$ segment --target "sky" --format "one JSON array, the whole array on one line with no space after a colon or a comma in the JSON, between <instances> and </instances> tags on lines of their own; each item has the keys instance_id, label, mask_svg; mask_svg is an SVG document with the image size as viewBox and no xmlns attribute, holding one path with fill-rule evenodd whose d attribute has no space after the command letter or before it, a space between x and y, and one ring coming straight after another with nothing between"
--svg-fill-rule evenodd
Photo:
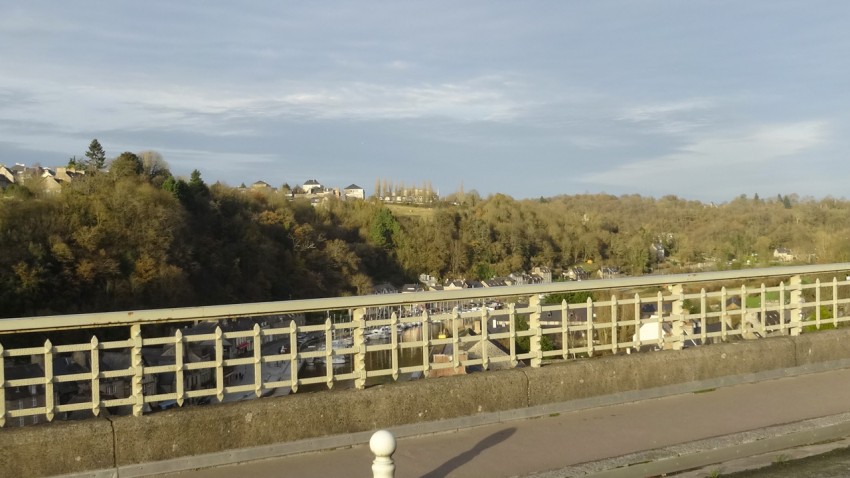
<instances>
[{"instance_id":1,"label":"sky","mask_svg":"<svg viewBox=\"0 0 850 478\"><path fill-rule=\"evenodd\" d=\"M377 179L409 185L428 182L443 195L476 189L483 197L500 192L518 199L591 193L626 194L725 202L742 195L846 198L850 166L850 1L721 0L373 1L88 1L0 1L0 162L63 166L71 156L81 156L96 137L109 155L150 150L159 151L177 176L199 169L207 183L219 181L234 186L261 180L276 186L316 179L325 186L344 188L354 182L372 195Z\"/></svg>"}]
</instances>

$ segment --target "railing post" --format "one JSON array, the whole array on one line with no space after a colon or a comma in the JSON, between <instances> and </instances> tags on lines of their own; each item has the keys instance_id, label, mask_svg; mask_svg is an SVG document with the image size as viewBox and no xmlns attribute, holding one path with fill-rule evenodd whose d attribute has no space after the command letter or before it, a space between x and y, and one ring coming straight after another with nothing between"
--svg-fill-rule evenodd
<instances>
[{"instance_id":1,"label":"railing post","mask_svg":"<svg viewBox=\"0 0 850 478\"><path fill-rule=\"evenodd\" d=\"M5 398L5 375L4 368L5 370L4 355L4 349L1 343L0 346L0 427L5 426L6 403Z\"/></svg>"},{"instance_id":2,"label":"railing post","mask_svg":"<svg viewBox=\"0 0 850 478\"><path fill-rule=\"evenodd\" d=\"M91 380L91 394L92 412L94 416L98 416L100 411L100 396L99 383L100 379L99 360L99 353L98 355L99 343L97 337L93 336L90 342L90 358ZM0 384L0 388L2 388L2 384Z\"/></svg>"},{"instance_id":3,"label":"railing post","mask_svg":"<svg viewBox=\"0 0 850 478\"><path fill-rule=\"evenodd\" d=\"M700 295L700 345L706 345L707 325L707 292L705 288L701 288Z\"/></svg>"},{"instance_id":4,"label":"railing post","mask_svg":"<svg viewBox=\"0 0 850 478\"><path fill-rule=\"evenodd\" d=\"M423 377L427 378L430 374L431 366L430 361L431 339L431 323L432 323L430 315L426 310L422 317L421 325L422 343Z\"/></svg>"},{"instance_id":5,"label":"railing post","mask_svg":"<svg viewBox=\"0 0 850 478\"><path fill-rule=\"evenodd\" d=\"M542 307L539 295L534 294L529 299L529 306L531 310L529 318L529 329L532 334L529 338L529 351L531 354L530 366L534 368L538 368L542 366L541 327L540 319L542 312Z\"/></svg>"},{"instance_id":6,"label":"railing post","mask_svg":"<svg viewBox=\"0 0 850 478\"><path fill-rule=\"evenodd\" d=\"M400 364L399 355L400 357L399 332L399 319L397 313L394 312L391 316L391 322L390 327L391 335L390 339L391 345L391 361L392 373L391 375L394 381L398 381Z\"/></svg>"},{"instance_id":7,"label":"railing post","mask_svg":"<svg viewBox=\"0 0 850 478\"><path fill-rule=\"evenodd\" d=\"M639 293L635 293L634 298L635 332L633 336L633 347L635 351L641 351L641 329L643 324L641 306L641 298Z\"/></svg>"},{"instance_id":8,"label":"railing post","mask_svg":"<svg viewBox=\"0 0 850 478\"><path fill-rule=\"evenodd\" d=\"M294 320L290 320L289 327L290 332L289 337L290 345L289 349L290 361L290 388L293 393L297 392L298 386L298 375L300 371L300 363L297 336L297 325Z\"/></svg>"},{"instance_id":9,"label":"railing post","mask_svg":"<svg viewBox=\"0 0 850 478\"><path fill-rule=\"evenodd\" d=\"M787 335L787 330L786 317L788 310L785 302L786 294L786 286L784 281L779 283L779 307L780 327L780 331L781 335Z\"/></svg>"},{"instance_id":10,"label":"railing post","mask_svg":"<svg viewBox=\"0 0 850 478\"><path fill-rule=\"evenodd\" d=\"M455 308L452 315L452 328L451 332L452 336L452 366L455 371L460 365L460 355L461 351L460 342L460 330L459 325L462 321L461 313L459 309Z\"/></svg>"},{"instance_id":11,"label":"railing post","mask_svg":"<svg viewBox=\"0 0 850 478\"><path fill-rule=\"evenodd\" d=\"M215 351L216 373L216 391L217 389L216 397L220 403L224 398L224 367L223 363L224 359L223 354L223 333L221 327L217 326L215 330Z\"/></svg>"},{"instance_id":12,"label":"railing post","mask_svg":"<svg viewBox=\"0 0 850 478\"><path fill-rule=\"evenodd\" d=\"M833 286L832 291L832 299L833 297L832 305L833 327L837 328L838 326L839 309L838 304L838 281L836 277L834 277L832 282Z\"/></svg>"},{"instance_id":13,"label":"railing post","mask_svg":"<svg viewBox=\"0 0 850 478\"><path fill-rule=\"evenodd\" d=\"M611 348L612 354L617 354L618 350L618 340L617 327L619 311L618 300L616 295L612 294L611 299L610 313L611 327Z\"/></svg>"},{"instance_id":14,"label":"railing post","mask_svg":"<svg viewBox=\"0 0 850 478\"><path fill-rule=\"evenodd\" d=\"M133 399L133 416L141 416L143 413L144 404L143 387L143 358L142 351L143 341L140 324L137 323L131 326L131 341L132 345L131 352L131 364L133 375L131 382Z\"/></svg>"},{"instance_id":15,"label":"railing post","mask_svg":"<svg viewBox=\"0 0 850 478\"><path fill-rule=\"evenodd\" d=\"M488 325L490 317L489 310L485 306L482 311L481 322L482 328L480 332L481 333L480 338L481 349L482 367L485 371L489 369L489 354L487 345L489 341L489 336Z\"/></svg>"},{"instance_id":16,"label":"railing post","mask_svg":"<svg viewBox=\"0 0 850 478\"><path fill-rule=\"evenodd\" d=\"M727 310L727 291L725 285L721 289L721 314L720 318L721 326L721 341L725 341L727 337L727 321L728 317Z\"/></svg>"},{"instance_id":17,"label":"railing post","mask_svg":"<svg viewBox=\"0 0 850 478\"><path fill-rule=\"evenodd\" d=\"M175 356L175 385L176 403L182 407L185 400L185 385L184 362L184 348L183 335L181 330L177 329L175 333L175 342L174 346Z\"/></svg>"},{"instance_id":18,"label":"railing post","mask_svg":"<svg viewBox=\"0 0 850 478\"><path fill-rule=\"evenodd\" d=\"M515 303L510 303L508 307L509 315L509 319L508 323L509 327L509 348L510 362L512 367L516 367L518 362L516 358L516 310Z\"/></svg>"},{"instance_id":19,"label":"railing post","mask_svg":"<svg viewBox=\"0 0 850 478\"><path fill-rule=\"evenodd\" d=\"M663 296L661 291L658 291L656 295L656 307L657 329L657 333L656 337L657 347L660 351L661 350L665 349L666 342L665 337L665 332L663 328L664 317L663 310Z\"/></svg>"},{"instance_id":20,"label":"railing post","mask_svg":"<svg viewBox=\"0 0 850 478\"><path fill-rule=\"evenodd\" d=\"M333 326L330 318L328 317L325 321L325 326L324 330L325 336L325 360L326 384L328 389L332 389L334 384L334 369L332 361L332 357L334 352L333 347Z\"/></svg>"},{"instance_id":21,"label":"railing post","mask_svg":"<svg viewBox=\"0 0 850 478\"><path fill-rule=\"evenodd\" d=\"M593 302L591 297L588 297L586 301L586 348L588 357L593 356L594 348L594 339L595 323L594 325L595 314L593 311Z\"/></svg>"},{"instance_id":22,"label":"railing post","mask_svg":"<svg viewBox=\"0 0 850 478\"><path fill-rule=\"evenodd\" d=\"M684 302L684 287L680 284L676 284L671 287L671 292L674 299L672 303L671 330L671 340L670 347L674 350L680 350L684 348L684 342L685 322L684 317L685 313Z\"/></svg>"},{"instance_id":23,"label":"railing post","mask_svg":"<svg viewBox=\"0 0 850 478\"><path fill-rule=\"evenodd\" d=\"M396 440L392 433L386 430L379 430L372 435L369 442L370 449L375 456L372 466L373 478L394 478L395 465L392 456L396 449Z\"/></svg>"},{"instance_id":24,"label":"railing post","mask_svg":"<svg viewBox=\"0 0 850 478\"><path fill-rule=\"evenodd\" d=\"M354 355L353 360L353 370L356 376L354 384L356 389L365 389L366 385L366 347L365 330L366 326L365 315L365 308L355 308L352 314L353 320L356 324L353 335L354 345L357 351Z\"/></svg>"},{"instance_id":25,"label":"railing post","mask_svg":"<svg viewBox=\"0 0 850 478\"><path fill-rule=\"evenodd\" d=\"M815 316L816 327L819 331L821 327L821 283L818 277L815 282Z\"/></svg>"},{"instance_id":26,"label":"railing post","mask_svg":"<svg viewBox=\"0 0 850 478\"><path fill-rule=\"evenodd\" d=\"M566 299L563 299L561 303L562 335L562 356L564 360L568 359L569 353L569 345L570 340L569 333L569 325L570 319L569 314L571 313Z\"/></svg>"},{"instance_id":27,"label":"railing post","mask_svg":"<svg viewBox=\"0 0 850 478\"><path fill-rule=\"evenodd\" d=\"M45 378L45 416L48 421L52 421L55 414L55 405L54 385L55 377L53 369L53 347L51 342L49 339L45 341L43 363Z\"/></svg>"},{"instance_id":28,"label":"railing post","mask_svg":"<svg viewBox=\"0 0 850 478\"><path fill-rule=\"evenodd\" d=\"M253 354L254 380L255 394L257 397L261 397L265 389L263 376L262 375L262 352L261 329L259 324L255 322L252 332Z\"/></svg>"},{"instance_id":29,"label":"railing post","mask_svg":"<svg viewBox=\"0 0 850 478\"><path fill-rule=\"evenodd\" d=\"M837 328L838 326L839 309L838 302L838 281L836 277L833 277L832 284L833 284L832 293L832 307L833 323L833 327Z\"/></svg>"},{"instance_id":30,"label":"railing post","mask_svg":"<svg viewBox=\"0 0 850 478\"><path fill-rule=\"evenodd\" d=\"M766 303L767 299L766 285L763 283L761 283L760 298L760 320L759 325L760 329L760 333L762 337L766 337L767 333L767 324L766 320L767 312L767 307Z\"/></svg>"},{"instance_id":31,"label":"railing post","mask_svg":"<svg viewBox=\"0 0 850 478\"><path fill-rule=\"evenodd\" d=\"M790 323L790 336L798 336L802 331L803 307L802 284L802 278L798 275L790 277L789 284L790 297L789 301Z\"/></svg>"}]
</instances>

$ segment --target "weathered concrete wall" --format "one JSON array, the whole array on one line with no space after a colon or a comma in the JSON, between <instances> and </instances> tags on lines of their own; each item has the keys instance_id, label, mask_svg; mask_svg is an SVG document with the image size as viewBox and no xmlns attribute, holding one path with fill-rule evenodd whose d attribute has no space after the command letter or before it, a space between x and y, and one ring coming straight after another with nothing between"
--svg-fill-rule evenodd
<instances>
[{"instance_id":1,"label":"weathered concrete wall","mask_svg":"<svg viewBox=\"0 0 850 478\"><path fill-rule=\"evenodd\" d=\"M837 330L830 330L804 334L795 338L796 352L796 360L798 365L803 365L820 363L845 359L850 359L850 334L843 329Z\"/></svg>"},{"instance_id":2,"label":"weathered concrete wall","mask_svg":"<svg viewBox=\"0 0 850 478\"><path fill-rule=\"evenodd\" d=\"M114 419L116 439L116 461L119 466L277 443L333 435L367 431L405 424L421 423L473 415L480 413L525 407L527 402L526 377L520 370L511 370L504 373L485 373L401 383L362 390L345 390L300 394L284 397L174 410L140 417L119 417ZM146 444L138 447L140 437Z\"/></svg>"},{"instance_id":3,"label":"weathered concrete wall","mask_svg":"<svg viewBox=\"0 0 850 478\"><path fill-rule=\"evenodd\" d=\"M82 421L70 422L57 422L29 427L0 429L0 476L17 477L35 477L110 468L114 466L114 454L113 433L110 421L100 418Z\"/></svg>"},{"instance_id":4,"label":"weathered concrete wall","mask_svg":"<svg viewBox=\"0 0 850 478\"><path fill-rule=\"evenodd\" d=\"M796 366L795 338L779 337L764 340L723 344L691 348L679 351L633 354L627 357L611 356L552 364L541 368L525 370L528 380L529 406L534 406L654 388L676 384L695 382L721 377L741 375L788 368Z\"/></svg>"},{"instance_id":5,"label":"weathered concrete wall","mask_svg":"<svg viewBox=\"0 0 850 478\"><path fill-rule=\"evenodd\" d=\"M469 417L468 424L478 417L519 416L531 407L604 397L728 377L743 376L850 359L850 329L802 335L707 346L683 350L603 357L552 364L536 369L526 368L400 383L363 390L338 390L175 410L138 417L118 417L77 422L59 422L42 426L0 429L0 459L8 476L45 476L119 467L262 447L408 425L414 431L436 429L438 424Z\"/></svg>"}]
</instances>

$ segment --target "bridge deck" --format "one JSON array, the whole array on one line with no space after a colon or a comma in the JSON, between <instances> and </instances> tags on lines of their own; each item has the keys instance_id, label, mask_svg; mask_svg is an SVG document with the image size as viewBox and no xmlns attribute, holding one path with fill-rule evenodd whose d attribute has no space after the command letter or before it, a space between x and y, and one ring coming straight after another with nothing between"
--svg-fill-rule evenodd
<instances>
[{"instance_id":1,"label":"bridge deck","mask_svg":"<svg viewBox=\"0 0 850 478\"><path fill-rule=\"evenodd\" d=\"M455 432L399 439L395 455L396 477L500 477L523 476L665 447L823 417L833 417L835 421L849 420L850 415L850 368L832 371L733 386L708 391L566 413L548 417L463 429ZM253 476L258 477L283 477L371 476L371 454L366 444L356 447L300 455L224 467L165 475L174 478ZM706 440L698 446L708 449L717 446ZM565 473L543 474L547 476L569 476Z\"/></svg>"}]
</instances>

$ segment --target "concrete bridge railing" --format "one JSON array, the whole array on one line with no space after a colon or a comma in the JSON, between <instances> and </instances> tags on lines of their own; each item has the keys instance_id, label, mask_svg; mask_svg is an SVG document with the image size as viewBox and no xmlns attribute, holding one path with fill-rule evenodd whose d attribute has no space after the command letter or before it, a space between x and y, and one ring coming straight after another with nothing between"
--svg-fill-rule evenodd
<instances>
[{"instance_id":1,"label":"concrete bridge railing","mask_svg":"<svg viewBox=\"0 0 850 478\"><path fill-rule=\"evenodd\" d=\"M223 465L306 452L368 443L374 430L387 428L400 438L608 405L850 366L850 328L791 336L626 356L620 355L548 364L539 368L530 367L356 389L336 390L329 393L310 393L171 410L140 416L101 417L78 421L61 421L30 427L0 429L0 460L9 476L49 476L67 474L128 477Z\"/></svg>"},{"instance_id":2,"label":"concrete bridge railing","mask_svg":"<svg viewBox=\"0 0 850 478\"><path fill-rule=\"evenodd\" d=\"M201 458L209 465L368 441L368 432L389 426L402 436L496 420L534 416L552 409L660 394L734 380L771 376L845 361L844 331L805 333L808 329L839 326L849 319L843 311L850 299L849 263L702 274L648 277L484 289L101 314L0 320L1 337L0 418L6 423L0 434L5 463L21 463L20 476L39 476L88 470L122 470L123 477L159 466L169 470L195 466ZM312 384L351 384L351 389L160 411L162 404L184 405L210 399L214 402L293 391ZM441 375L443 370L496 369L506 370L372 387L374 380L408 374ZM323 376L302 377L299 366L307 360L320 360L329 365L341 357L348 365L339 369L327 365ZM540 296L590 290L598 300L544 304ZM318 312L325 315L346 311L344 319L302 326L291 318ZM25 332L53 335L45 343L11 347ZM102 341L96 336L108 326L126 328L128 339ZM79 343L63 341L63 330L93 330L90 341ZM478 345L480 352L452 353L448 362L433 361L434 349L459 351ZM623 355L627 350L685 349L675 352ZM19 428L22 418L53 424ZM95 417L79 421L57 420L84 412ZM71 402L66 394L73 384L81 391ZM397 332L407 327L420 331L413 338ZM383 340L370 338L385 327L390 331ZM131 417L107 413L125 406ZM238 320L253 320L251 327L232 327ZM62 444L47 453L38 443ZM316 341L310 349L300 340L306 336ZM500 342L499 354L484 345ZM743 339L770 336L769 340L738 342ZM419 363L400 360L414 355Z\"/></svg>"}]
</instances>

